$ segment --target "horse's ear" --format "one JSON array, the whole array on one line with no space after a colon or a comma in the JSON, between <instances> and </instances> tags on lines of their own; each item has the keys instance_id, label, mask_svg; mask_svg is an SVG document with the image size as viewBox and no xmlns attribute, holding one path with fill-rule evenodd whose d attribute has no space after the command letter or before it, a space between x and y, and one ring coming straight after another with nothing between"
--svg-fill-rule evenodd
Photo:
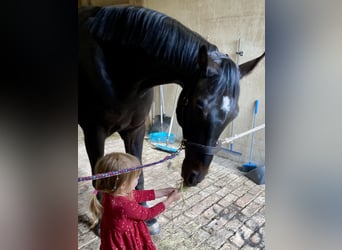
<instances>
[{"instance_id":1,"label":"horse's ear","mask_svg":"<svg viewBox=\"0 0 342 250\"><path fill-rule=\"evenodd\" d=\"M205 73L207 69L208 61L207 47L204 45L203 45L199 48L198 57L198 63L200 70L200 71Z\"/></svg>"},{"instance_id":2,"label":"horse's ear","mask_svg":"<svg viewBox=\"0 0 342 250\"><path fill-rule=\"evenodd\" d=\"M265 56L265 51L261 56L257 57L257 58L247 62L240 65L239 66L240 75L240 79L247 75L254 69L261 59Z\"/></svg>"}]
</instances>

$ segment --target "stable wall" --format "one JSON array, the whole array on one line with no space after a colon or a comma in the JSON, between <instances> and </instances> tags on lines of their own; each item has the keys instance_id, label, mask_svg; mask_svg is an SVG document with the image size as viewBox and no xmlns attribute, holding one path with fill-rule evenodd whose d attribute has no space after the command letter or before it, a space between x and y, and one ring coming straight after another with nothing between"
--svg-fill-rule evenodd
<instances>
[{"instance_id":1,"label":"stable wall","mask_svg":"<svg viewBox=\"0 0 342 250\"><path fill-rule=\"evenodd\" d=\"M228 54L235 62L243 63L260 55L265 51L265 0L259 0L161 0L121 1L99 0L80 0L82 5L136 4L160 11L178 20L191 29L197 32L209 41L217 46L221 52ZM252 128L254 104L256 98L259 102L259 111L256 118L256 126L260 125L265 123L265 59L263 59L251 74L240 81L240 98L239 100L240 112L238 116L234 121L233 126L234 130L233 134L237 134L243 132ZM254 138L253 161L264 164L265 160L265 128L255 133ZM250 135L234 141L233 150L242 153L242 157L237 158L233 155L226 155L231 158L243 162L248 161L251 139ZM176 95L176 88L181 88L174 84L164 85L165 110L166 116L171 116ZM160 113L159 91L159 87L155 87L155 102L151 110L150 119ZM182 140L182 132L175 118L172 130L178 140ZM226 138L231 136L231 123L221 135L221 138ZM243 57L236 54L239 38L240 40L240 51L243 51Z\"/></svg>"}]
</instances>

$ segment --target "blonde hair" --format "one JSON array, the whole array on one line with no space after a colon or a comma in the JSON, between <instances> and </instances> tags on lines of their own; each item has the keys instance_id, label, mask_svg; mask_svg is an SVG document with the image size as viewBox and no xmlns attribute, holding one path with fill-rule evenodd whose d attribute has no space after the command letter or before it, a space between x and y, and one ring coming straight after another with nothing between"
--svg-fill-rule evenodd
<instances>
[{"instance_id":1,"label":"blonde hair","mask_svg":"<svg viewBox=\"0 0 342 250\"><path fill-rule=\"evenodd\" d=\"M103 173L125 169L140 166L140 161L134 156L129 154L123 153L111 153L104 156L98 160L95 166L95 174ZM119 188L125 183L131 183L136 177L140 175L142 169L106 178L96 180L95 184L95 188L98 192L102 192L112 194L116 194ZM92 196L90 200L89 209L92 214L93 220L91 227L92 229L97 225L102 214L102 206L95 195ZM130 185L125 185L124 191L129 194L130 199L132 196L132 191Z\"/></svg>"}]
</instances>

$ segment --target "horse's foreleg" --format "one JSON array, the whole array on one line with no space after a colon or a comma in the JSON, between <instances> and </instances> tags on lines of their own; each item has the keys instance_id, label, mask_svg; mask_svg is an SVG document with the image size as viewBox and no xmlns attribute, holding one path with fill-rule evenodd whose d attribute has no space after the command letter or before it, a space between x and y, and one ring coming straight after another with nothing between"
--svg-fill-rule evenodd
<instances>
[{"instance_id":1,"label":"horse's foreleg","mask_svg":"<svg viewBox=\"0 0 342 250\"><path fill-rule=\"evenodd\" d=\"M100 127L91 127L93 128L88 128L84 129L83 128L85 145L88 157L91 165L92 175L96 174L95 173L95 166L98 159L104 155L104 145L106 137L106 135L104 129ZM95 179L92 183L95 188Z\"/></svg>"},{"instance_id":2,"label":"horse's foreleg","mask_svg":"<svg viewBox=\"0 0 342 250\"><path fill-rule=\"evenodd\" d=\"M135 156L139 159L141 164L142 164L142 158L143 142L145 134L145 125L146 124L142 123L143 124L133 130L122 132L120 132L120 135L124 141L126 153L129 153ZM160 231L160 227L155 218L146 221L150 234L153 235L158 234ZM138 184L136 188L138 190L143 190L144 188L144 177L143 172L142 170L138 180ZM147 204L148 203L144 202L140 204L147 207Z\"/></svg>"},{"instance_id":3,"label":"horse's foreleg","mask_svg":"<svg viewBox=\"0 0 342 250\"><path fill-rule=\"evenodd\" d=\"M142 158L143 142L145 134L145 127L144 123L141 125L131 130L128 130L120 132L119 133L121 137L124 141L125 149L126 153L132 154L138 158L141 164L142 164ZM136 189L141 190L145 189L144 188L144 180L143 171L141 171Z\"/></svg>"}]
</instances>

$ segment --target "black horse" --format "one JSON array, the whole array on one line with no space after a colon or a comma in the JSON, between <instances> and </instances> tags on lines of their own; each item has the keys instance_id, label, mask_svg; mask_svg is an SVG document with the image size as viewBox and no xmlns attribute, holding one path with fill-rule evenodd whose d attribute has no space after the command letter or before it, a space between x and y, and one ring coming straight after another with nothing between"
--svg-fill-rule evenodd
<instances>
[{"instance_id":1,"label":"black horse","mask_svg":"<svg viewBox=\"0 0 342 250\"><path fill-rule=\"evenodd\" d=\"M139 7L88 7L79 9L79 79L78 122L84 133L85 144L93 174L96 161L104 154L104 143L106 138L115 132L119 133L124 142L126 152L137 156L141 161L143 141L145 134L145 120L148 115L153 99L153 86L177 82L183 89L178 100L177 111L177 119L182 128L185 145L185 158L182 165L182 175L185 185L193 186L201 182L207 173L214 154L218 138L227 125L238 115L239 81L242 77L251 72L264 55L241 65L237 66L228 55L219 52L218 48L174 19L156 11ZM139 178L138 189L144 189L143 174Z\"/></svg>"}]
</instances>

